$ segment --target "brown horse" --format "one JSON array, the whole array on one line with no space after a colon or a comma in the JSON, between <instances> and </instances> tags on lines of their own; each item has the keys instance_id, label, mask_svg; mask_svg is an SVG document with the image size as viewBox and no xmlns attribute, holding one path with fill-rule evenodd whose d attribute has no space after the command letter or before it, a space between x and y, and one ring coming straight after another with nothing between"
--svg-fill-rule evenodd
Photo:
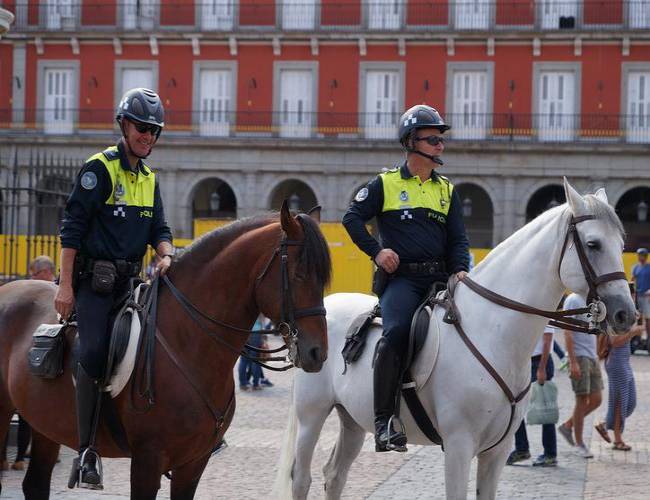
<instances>
[{"instance_id":1,"label":"brown horse","mask_svg":"<svg viewBox=\"0 0 650 500\"><path fill-rule=\"evenodd\" d=\"M192 499L211 452L230 424L234 411L233 367L248 336L235 329L249 329L260 311L277 323L286 318L287 309L295 320L296 347L294 364L311 373L320 370L327 354L327 331L323 308L323 291L330 279L331 263L327 244L316 222L306 215L292 216L284 204L279 217L260 217L242 220L200 238L177 258L168 273L169 281L201 312L235 328L211 326L211 336L192 320L166 285L160 284L154 361L155 403L144 413L134 408L129 397L134 377L114 402L124 430L130 453L122 452L102 420L96 442L98 450L103 457L131 457L131 497L141 499L156 498L162 474L171 470L171 498ZM0 286L0 435L5 436L13 411L17 410L33 428L31 460L23 482L23 491L27 499L49 498L51 472L57 459L60 444L76 449L78 445L71 363L67 352L63 375L55 379L37 378L30 373L26 362L32 334L39 324L57 322L53 302L57 286L41 281L19 281Z\"/></svg>"}]
</instances>

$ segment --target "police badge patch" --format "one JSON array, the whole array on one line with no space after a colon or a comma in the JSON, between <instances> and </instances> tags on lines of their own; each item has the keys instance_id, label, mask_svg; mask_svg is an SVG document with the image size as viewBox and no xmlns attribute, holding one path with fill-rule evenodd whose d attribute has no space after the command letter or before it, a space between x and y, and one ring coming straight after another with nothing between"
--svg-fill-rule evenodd
<instances>
[{"instance_id":1,"label":"police badge patch","mask_svg":"<svg viewBox=\"0 0 650 500\"><path fill-rule=\"evenodd\" d=\"M365 186L364 188L360 189L356 195L355 197L355 201L360 202L364 201L368 196L368 190Z\"/></svg>"},{"instance_id":2,"label":"police badge patch","mask_svg":"<svg viewBox=\"0 0 650 500\"><path fill-rule=\"evenodd\" d=\"M409 197L407 191L401 191L400 195L400 199L403 203L404 202L408 201Z\"/></svg>"},{"instance_id":3,"label":"police badge patch","mask_svg":"<svg viewBox=\"0 0 650 500\"><path fill-rule=\"evenodd\" d=\"M95 188L97 184L97 175L93 172L89 171L84 173L82 177L80 182L82 187L87 190L91 190Z\"/></svg>"}]
</instances>

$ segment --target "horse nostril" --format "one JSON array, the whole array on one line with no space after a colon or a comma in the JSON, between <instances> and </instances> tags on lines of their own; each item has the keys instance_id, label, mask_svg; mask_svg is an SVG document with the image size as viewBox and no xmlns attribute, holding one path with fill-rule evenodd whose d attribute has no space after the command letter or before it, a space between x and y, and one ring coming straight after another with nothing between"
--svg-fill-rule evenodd
<instances>
[{"instance_id":1,"label":"horse nostril","mask_svg":"<svg viewBox=\"0 0 650 500\"><path fill-rule=\"evenodd\" d=\"M312 361L319 362L321 361L321 351L320 347L312 347L309 352L310 358Z\"/></svg>"},{"instance_id":2,"label":"horse nostril","mask_svg":"<svg viewBox=\"0 0 650 500\"><path fill-rule=\"evenodd\" d=\"M628 316L625 310L620 310L615 313L614 318L615 322L619 325L623 325L627 323Z\"/></svg>"}]
</instances>

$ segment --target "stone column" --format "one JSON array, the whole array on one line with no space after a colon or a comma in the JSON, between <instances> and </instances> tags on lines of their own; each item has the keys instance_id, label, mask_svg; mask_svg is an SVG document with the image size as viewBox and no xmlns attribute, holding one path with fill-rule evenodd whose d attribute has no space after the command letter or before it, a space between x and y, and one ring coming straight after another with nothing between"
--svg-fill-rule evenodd
<instances>
[{"instance_id":1,"label":"stone column","mask_svg":"<svg viewBox=\"0 0 650 500\"><path fill-rule=\"evenodd\" d=\"M495 232L495 239L499 239L493 243L497 244L505 239L513 233L517 229L516 218L516 207L515 180L512 178L506 178L504 183L502 203L501 224L500 230Z\"/></svg>"}]
</instances>

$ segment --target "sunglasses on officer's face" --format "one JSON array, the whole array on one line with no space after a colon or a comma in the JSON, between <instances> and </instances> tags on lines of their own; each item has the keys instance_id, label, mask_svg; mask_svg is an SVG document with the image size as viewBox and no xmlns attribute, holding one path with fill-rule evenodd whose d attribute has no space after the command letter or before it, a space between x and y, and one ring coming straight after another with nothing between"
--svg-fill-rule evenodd
<instances>
[{"instance_id":1,"label":"sunglasses on officer's face","mask_svg":"<svg viewBox=\"0 0 650 500\"><path fill-rule=\"evenodd\" d=\"M416 142L421 141L425 141L430 145L435 146L439 144L444 144L445 141L443 137L434 135L430 136L422 137L417 137L413 140Z\"/></svg>"},{"instance_id":2,"label":"sunglasses on officer's face","mask_svg":"<svg viewBox=\"0 0 650 500\"><path fill-rule=\"evenodd\" d=\"M132 123L138 132L142 134L149 132L155 137L160 131L160 127L156 125L146 123L138 122L133 121Z\"/></svg>"}]
</instances>

